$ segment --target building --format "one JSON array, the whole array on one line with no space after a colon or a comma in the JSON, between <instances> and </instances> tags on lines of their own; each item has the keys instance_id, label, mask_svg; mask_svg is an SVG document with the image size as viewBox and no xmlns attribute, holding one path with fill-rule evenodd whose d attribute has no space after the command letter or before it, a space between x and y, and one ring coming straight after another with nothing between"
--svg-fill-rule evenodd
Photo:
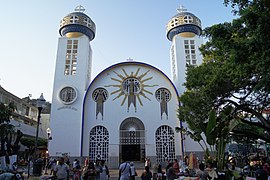
<instances>
[{"instance_id":1,"label":"building","mask_svg":"<svg viewBox=\"0 0 270 180\"><path fill-rule=\"evenodd\" d=\"M200 37L202 30L201 23L200 19L193 14L189 12L182 6L176 10L179 12L174 16L173 16L167 25L167 38L172 42L170 50L171 64L171 74L172 80L176 87L179 94L180 95L185 92L185 88L184 84L186 76L186 70L187 66L196 66L202 64L202 57L200 53L199 48L203 43L202 37ZM202 149L198 143L193 141L188 135L184 137L183 145L185 154L187 155L192 152L195 152L198 156L203 157L203 153ZM186 123L182 123L182 127L188 128Z\"/></svg>"},{"instance_id":2,"label":"building","mask_svg":"<svg viewBox=\"0 0 270 180\"><path fill-rule=\"evenodd\" d=\"M96 26L89 16L83 13L83 6L78 6L74 11L63 18L60 25L58 45L52 102L50 125L53 137L49 144L49 150L50 156L59 156L65 153L74 158L83 158L88 157L93 161L100 159L106 160L110 167L117 167L122 158L131 161L143 161L147 157L154 162L164 162L178 158L184 154L183 136L174 130L181 125L176 112L179 106L178 97L178 90L180 93L184 81L188 50L190 54L190 62L195 65L201 61L198 52L198 48L200 41L199 35L201 31L200 20L195 16L182 10L168 23L167 33L168 39L172 41L172 65L174 80L173 82L158 68L146 63L129 60L110 66L102 71L91 81L92 57L91 41L95 38ZM188 15L188 22L184 21ZM181 20L179 25L176 20ZM185 48L187 43L189 49ZM194 17L194 21L189 20Z\"/></svg>"},{"instance_id":3,"label":"building","mask_svg":"<svg viewBox=\"0 0 270 180\"><path fill-rule=\"evenodd\" d=\"M36 100L34 99L30 99L30 97L22 98L18 97L6 90L1 86L0 87L0 102L5 104L7 105L10 103L14 103L15 107L16 107L15 112L13 112L11 121L10 123L14 125L16 129L20 130L21 131L26 135L35 137L36 135L37 120L38 114L38 109L35 105ZM46 139L47 139L47 135L46 131L49 127L50 111L50 103L46 101L46 107L43 109L41 117L42 121L40 127L40 131L39 137Z\"/></svg>"},{"instance_id":4,"label":"building","mask_svg":"<svg viewBox=\"0 0 270 180\"><path fill-rule=\"evenodd\" d=\"M38 109L36 106L36 100L34 99L30 99L30 97L22 98L22 99L9 92L6 90L1 86L0 87L0 102L5 104L7 105L11 103L15 105L16 109L15 110L12 114L12 116L10 120L10 124L14 125L15 130L20 130L24 135L24 137L35 137L36 135L37 123L38 113ZM46 106L43 110L41 116L41 122L39 128L39 138L47 139L48 137L46 129L49 128L50 110L50 103L46 101ZM27 148L28 147L21 146L19 151L24 152Z\"/></svg>"}]
</instances>

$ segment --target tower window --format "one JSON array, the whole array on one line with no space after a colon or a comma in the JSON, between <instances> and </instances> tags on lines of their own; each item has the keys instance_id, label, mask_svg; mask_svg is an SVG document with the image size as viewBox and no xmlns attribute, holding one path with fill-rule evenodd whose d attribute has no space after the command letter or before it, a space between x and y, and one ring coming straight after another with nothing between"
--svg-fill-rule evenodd
<instances>
[{"instance_id":1,"label":"tower window","mask_svg":"<svg viewBox=\"0 0 270 180\"><path fill-rule=\"evenodd\" d=\"M70 23L76 23L78 20L79 19L78 16L71 16L70 19Z\"/></svg>"},{"instance_id":2,"label":"tower window","mask_svg":"<svg viewBox=\"0 0 270 180\"><path fill-rule=\"evenodd\" d=\"M190 16L188 15L184 17L184 22L187 23L192 23L193 22L193 18Z\"/></svg>"},{"instance_id":3,"label":"tower window","mask_svg":"<svg viewBox=\"0 0 270 180\"><path fill-rule=\"evenodd\" d=\"M66 58L65 62L65 66L64 75L76 75L77 65L77 58L78 44L78 40L68 40L67 43Z\"/></svg>"},{"instance_id":4,"label":"tower window","mask_svg":"<svg viewBox=\"0 0 270 180\"><path fill-rule=\"evenodd\" d=\"M193 40L184 40L185 58L186 56L186 64L196 65L197 62L195 50L195 41Z\"/></svg>"},{"instance_id":5,"label":"tower window","mask_svg":"<svg viewBox=\"0 0 270 180\"><path fill-rule=\"evenodd\" d=\"M91 19L84 18L83 23L84 21L84 23L87 27L91 27L92 25L91 21L89 20Z\"/></svg>"}]
</instances>

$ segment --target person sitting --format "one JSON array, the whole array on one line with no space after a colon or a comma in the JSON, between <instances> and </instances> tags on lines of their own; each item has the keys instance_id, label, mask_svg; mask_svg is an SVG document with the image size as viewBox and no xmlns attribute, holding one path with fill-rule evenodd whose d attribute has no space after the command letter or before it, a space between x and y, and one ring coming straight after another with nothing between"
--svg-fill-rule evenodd
<instances>
[{"instance_id":1,"label":"person sitting","mask_svg":"<svg viewBox=\"0 0 270 180\"><path fill-rule=\"evenodd\" d=\"M218 175L217 175L216 171L213 166L213 163L208 163L208 165L207 169L206 169L210 178L210 180L214 180L218 179Z\"/></svg>"}]
</instances>

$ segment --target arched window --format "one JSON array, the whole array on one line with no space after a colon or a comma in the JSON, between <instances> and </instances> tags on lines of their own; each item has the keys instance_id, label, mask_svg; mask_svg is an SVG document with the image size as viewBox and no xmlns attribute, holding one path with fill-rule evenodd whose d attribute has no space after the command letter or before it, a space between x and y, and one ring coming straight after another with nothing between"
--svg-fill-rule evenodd
<instances>
[{"instance_id":1,"label":"arched window","mask_svg":"<svg viewBox=\"0 0 270 180\"><path fill-rule=\"evenodd\" d=\"M175 158L175 142L174 133L172 128L166 125L162 125L164 126L160 126L156 131L155 137L156 139L156 148L157 162L165 162L169 160L174 160Z\"/></svg>"},{"instance_id":2,"label":"arched window","mask_svg":"<svg viewBox=\"0 0 270 180\"><path fill-rule=\"evenodd\" d=\"M101 126L96 126L90 131L89 148L89 156L90 160L95 160L93 161L100 160L104 160L108 161L108 157L109 139L109 135L108 131L105 127Z\"/></svg>"}]
</instances>

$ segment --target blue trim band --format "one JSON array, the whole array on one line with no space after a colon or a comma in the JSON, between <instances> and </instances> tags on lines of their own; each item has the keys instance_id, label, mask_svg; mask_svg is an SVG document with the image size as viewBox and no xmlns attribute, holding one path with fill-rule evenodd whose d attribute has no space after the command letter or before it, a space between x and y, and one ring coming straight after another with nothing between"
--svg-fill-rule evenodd
<instances>
[{"instance_id":1,"label":"blue trim band","mask_svg":"<svg viewBox=\"0 0 270 180\"><path fill-rule=\"evenodd\" d=\"M195 25L191 24L187 24L185 25L181 25L174 28L170 30L167 34L167 38L171 41L172 41L173 37L178 34L185 32L191 32L196 34L197 35L201 35L201 28Z\"/></svg>"},{"instance_id":2,"label":"blue trim band","mask_svg":"<svg viewBox=\"0 0 270 180\"><path fill-rule=\"evenodd\" d=\"M95 35L94 31L93 31L87 27L86 27L82 25L76 24L70 24L65 26L64 26L61 28L60 28L59 32L61 36L63 36L68 33L71 32L79 32L84 34L88 37L90 41L94 39Z\"/></svg>"}]
</instances>

